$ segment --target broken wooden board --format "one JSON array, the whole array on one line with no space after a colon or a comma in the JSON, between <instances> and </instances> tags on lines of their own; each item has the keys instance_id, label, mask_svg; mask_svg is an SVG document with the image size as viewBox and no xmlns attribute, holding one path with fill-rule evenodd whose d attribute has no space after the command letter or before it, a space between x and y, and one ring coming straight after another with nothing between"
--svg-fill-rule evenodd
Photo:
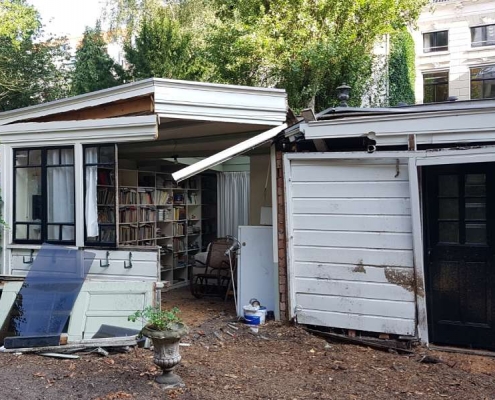
<instances>
[{"instance_id":1,"label":"broken wooden board","mask_svg":"<svg viewBox=\"0 0 495 400\"><path fill-rule=\"evenodd\" d=\"M100 347L104 348L109 347L118 347L135 346L137 343L137 337L116 337L114 338L86 339L79 341L74 341L62 346L49 346L41 347L21 348L11 349L1 348L0 352L11 353L44 353L48 352L59 353L71 352Z\"/></svg>"},{"instance_id":2,"label":"broken wooden board","mask_svg":"<svg viewBox=\"0 0 495 400\"><path fill-rule=\"evenodd\" d=\"M389 350L393 350L401 354L414 354L414 352L410 350L404 348L400 346L397 342L389 340L376 339L372 338L352 337L345 335L327 332L323 332L309 328L305 328L305 330L317 336L345 343L355 344L367 346L375 349L388 351Z\"/></svg>"}]
</instances>

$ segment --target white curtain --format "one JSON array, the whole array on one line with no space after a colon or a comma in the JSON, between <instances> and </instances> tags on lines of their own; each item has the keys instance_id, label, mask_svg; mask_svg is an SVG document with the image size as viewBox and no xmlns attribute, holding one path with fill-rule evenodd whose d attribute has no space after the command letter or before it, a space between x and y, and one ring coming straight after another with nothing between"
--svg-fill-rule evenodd
<instances>
[{"instance_id":1,"label":"white curtain","mask_svg":"<svg viewBox=\"0 0 495 400\"><path fill-rule=\"evenodd\" d=\"M49 166L47 170L48 202L48 223L54 223L58 225L48 225L48 240L75 240L75 235L74 226L64 224L74 224L74 192L75 188L74 183L74 154L72 149L48 150L47 155L47 165ZM62 235L60 238L60 225L62 225Z\"/></svg>"},{"instance_id":2,"label":"white curtain","mask_svg":"<svg viewBox=\"0 0 495 400\"><path fill-rule=\"evenodd\" d=\"M218 236L223 237L227 235L231 235L237 238L238 230L238 226L248 224L249 212L250 176L249 172L227 172L218 174L217 186L218 190Z\"/></svg>"},{"instance_id":3,"label":"white curtain","mask_svg":"<svg viewBox=\"0 0 495 400\"><path fill-rule=\"evenodd\" d=\"M87 237L94 237L98 236L98 218L97 195L97 166L88 166L86 169L86 187L85 210L85 217ZM88 164L97 164L97 148L86 148L85 161Z\"/></svg>"}]
</instances>

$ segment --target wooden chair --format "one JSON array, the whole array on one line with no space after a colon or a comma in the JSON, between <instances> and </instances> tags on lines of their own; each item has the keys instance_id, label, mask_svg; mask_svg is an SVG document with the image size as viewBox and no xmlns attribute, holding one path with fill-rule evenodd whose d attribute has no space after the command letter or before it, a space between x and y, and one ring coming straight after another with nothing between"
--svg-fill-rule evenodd
<instances>
[{"instance_id":1,"label":"wooden chair","mask_svg":"<svg viewBox=\"0 0 495 400\"><path fill-rule=\"evenodd\" d=\"M224 297L232 280L229 256L225 254L232 247L233 240L229 238L216 238L209 246L208 254L206 260L206 264L203 264L198 261L195 262L201 265L202 270L204 266L203 272L195 274L192 267L193 272L190 279L191 293L197 298L201 298L205 296L217 296ZM231 258L233 265L233 269L235 272L236 255L231 253Z\"/></svg>"}]
</instances>

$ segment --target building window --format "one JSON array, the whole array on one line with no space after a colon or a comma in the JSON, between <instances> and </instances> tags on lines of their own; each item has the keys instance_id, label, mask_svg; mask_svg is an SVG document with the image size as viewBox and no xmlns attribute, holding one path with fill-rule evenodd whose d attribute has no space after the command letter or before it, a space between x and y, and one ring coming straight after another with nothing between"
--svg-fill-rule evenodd
<instances>
[{"instance_id":1,"label":"building window","mask_svg":"<svg viewBox=\"0 0 495 400\"><path fill-rule=\"evenodd\" d=\"M440 31L427 33L423 34L424 51L425 53L443 51L448 51L448 31L446 30L444 31Z\"/></svg>"},{"instance_id":2,"label":"building window","mask_svg":"<svg viewBox=\"0 0 495 400\"><path fill-rule=\"evenodd\" d=\"M471 46L474 47L488 46L495 45L495 25L491 24L493 25L488 25L476 27L471 28Z\"/></svg>"},{"instance_id":3,"label":"building window","mask_svg":"<svg viewBox=\"0 0 495 400\"><path fill-rule=\"evenodd\" d=\"M424 96L423 102L426 103L442 102L448 100L448 92L449 74L446 70L442 72L438 72L430 73L423 74L423 78Z\"/></svg>"},{"instance_id":4,"label":"building window","mask_svg":"<svg viewBox=\"0 0 495 400\"><path fill-rule=\"evenodd\" d=\"M490 65L492 66L488 66L473 68L472 67L470 71L471 81L471 99L476 99L495 98L495 65Z\"/></svg>"},{"instance_id":5,"label":"building window","mask_svg":"<svg viewBox=\"0 0 495 400\"><path fill-rule=\"evenodd\" d=\"M106 145L89 145L84 148L84 169L85 191L85 241L86 245L97 246L116 246L116 185L115 172L117 155L116 154L117 149L115 144Z\"/></svg>"},{"instance_id":6,"label":"building window","mask_svg":"<svg viewBox=\"0 0 495 400\"><path fill-rule=\"evenodd\" d=\"M74 172L74 149L70 147L63 147L59 148L40 148L14 149L14 225L13 234L15 243L54 243L75 244L75 225L74 221L75 209L74 199L75 195Z\"/></svg>"}]
</instances>

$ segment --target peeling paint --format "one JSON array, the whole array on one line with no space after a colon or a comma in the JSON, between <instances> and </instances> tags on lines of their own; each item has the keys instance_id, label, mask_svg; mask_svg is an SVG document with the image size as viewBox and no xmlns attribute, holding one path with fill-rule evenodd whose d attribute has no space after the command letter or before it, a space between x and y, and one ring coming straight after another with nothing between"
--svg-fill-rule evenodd
<instances>
[{"instance_id":1,"label":"peeling paint","mask_svg":"<svg viewBox=\"0 0 495 400\"><path fill-rule=\"evenodd\" d=\"M402 287L410 292L415 292L415 284L413 271L409 271L405 272L406 271L397 270L396 268L386 267L385 270L385 276L388 282L395 284Z\"/></svg>"},{"instance_id":2,"label":"peeling paint","mask_svg":"<svg viewBox=\"0 0 495 400\"><path fill-rule=\"evenodd\" d=\"M354 269L352 271L356 273L366 273L366 270L363 264L363 260L361 258L358 262L358 263Z\"/></svg>"}]
</instances>

